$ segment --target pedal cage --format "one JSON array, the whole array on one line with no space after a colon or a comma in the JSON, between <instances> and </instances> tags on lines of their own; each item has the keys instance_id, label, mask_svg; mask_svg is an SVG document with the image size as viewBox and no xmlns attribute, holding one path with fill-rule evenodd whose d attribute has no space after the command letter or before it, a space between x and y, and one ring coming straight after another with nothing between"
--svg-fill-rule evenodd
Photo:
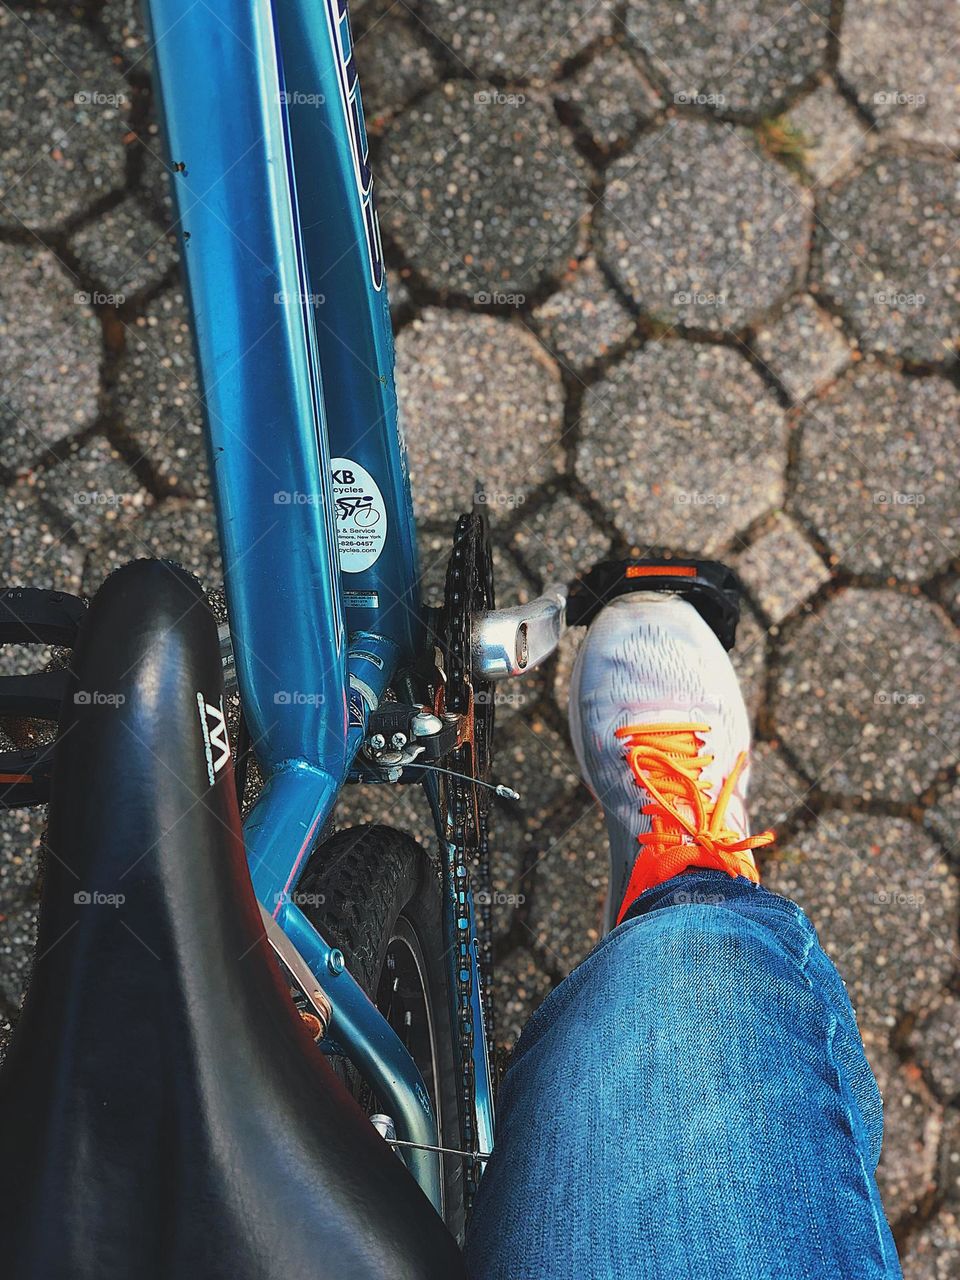
<instances>
[{"instance_id":1,"label":"pedal cage","mask_svg":"<svg viewBox=\"0 0 960 1280\"><path fill-rule=\"evenodd\" d=\"M86 608L85 602L79 598L62 592L39 588L0 588L0 645L39 644L72 649ZM32 721L57 722L70 677L68 670L61 668L22 674L0 676L0 727L21 726ZM54 743L38 743L0 751L0 810L40 805L48 801L53 758Z\"/></svg>"},{"instance_id":2,"label":"pedal cage","mask_svg":"<svg viewBox=\"0 0 960 1280\"><path fill-rule=\"evenodd\" d=\"M608 560L599 563L570 584L567 605L567 622L569 626L588 626L605 605L624 594L640 591L654 591L678 595L690 602L711 628L727 651L733 648L740 614L740 587L737 577L729 567L718 561L646 558L633 560Z\"/></svg>"}]
</instances>

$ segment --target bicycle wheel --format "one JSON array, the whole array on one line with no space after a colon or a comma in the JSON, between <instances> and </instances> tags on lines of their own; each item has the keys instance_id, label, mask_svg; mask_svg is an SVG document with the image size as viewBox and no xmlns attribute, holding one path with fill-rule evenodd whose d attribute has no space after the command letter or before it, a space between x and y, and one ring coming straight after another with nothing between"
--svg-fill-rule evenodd
<instances>
[{"instance_id":1,"label":"bicycle wheel","mask_svg":"<svg viewBox=\"0 0 960 1280\"><path fill-rule=\"evenodd\" d=\"M409 835L384 825L368 825L341 830L317 846L298 885L295 901L329 944L342 950L350 972L404 1042L421 1072L437 1118L441 1146L460 1146L460 1124L439 880L429 854ZM455 1155L442 1156L443 1217L450 1231L462 1242L465 1224L463 1161ZM347 1066L344 1073L349 1087L369 1115L385 1110L354 1068Z\"/></svg>"}]
</instances>

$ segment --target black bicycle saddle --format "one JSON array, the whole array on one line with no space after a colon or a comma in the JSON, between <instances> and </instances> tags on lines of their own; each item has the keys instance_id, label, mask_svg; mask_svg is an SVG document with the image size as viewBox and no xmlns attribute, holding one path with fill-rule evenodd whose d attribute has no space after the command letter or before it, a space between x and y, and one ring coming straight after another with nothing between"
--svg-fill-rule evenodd
<instances>
[{"instance_id":1,"label":"black bicycle saddle","mask_svg":"<svg viewBox=\"0 0 960 1280\"><path fill-rule=\"evenodd\" d=\"M201 591L191 577L165 562L139 560L110 576L81 625L54 763L37 958L30 988L0 1080L0 1249L7 1280L455 1280L466 1275L456 1244L402 1163L369 1124L313 1042L269 951L245 861L232 771L221 726L222 684L216 626Z\"/></svg>"}]
</instances>

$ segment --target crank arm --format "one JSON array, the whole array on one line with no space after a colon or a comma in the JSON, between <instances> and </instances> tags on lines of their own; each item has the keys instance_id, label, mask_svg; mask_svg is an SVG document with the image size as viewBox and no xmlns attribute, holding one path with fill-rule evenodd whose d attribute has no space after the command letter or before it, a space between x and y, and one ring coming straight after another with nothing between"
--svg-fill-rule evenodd
<instances>
[{"instance_id":1,"label":"crank arm","mask_svg":"<svg viewBox=\"0 0 960 1280\"><path fill-rule=\"evenodd\" d=\"M475 679L498 680L522 675L536 668L553 653L566 629L567 587L560 584L551 584L541 596L527 604L505 609L487 611L473 616L472 672Z\"/></svg>"}]
</instances>

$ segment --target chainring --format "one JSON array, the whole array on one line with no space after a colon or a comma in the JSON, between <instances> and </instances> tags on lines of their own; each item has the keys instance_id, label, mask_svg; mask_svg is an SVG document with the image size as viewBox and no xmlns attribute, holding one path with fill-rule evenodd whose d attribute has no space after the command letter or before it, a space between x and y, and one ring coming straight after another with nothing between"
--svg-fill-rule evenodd
<instances>
[{"instance_id":1,"label":"chainring","mask_svg":"<svg viewBox=\"0 0 960 1280\"><path fill-rule=\"evenodd\" d=\"M473 619L478 613L494 608L493 562L487 522L484 513L476 512L459 517L454 532L454 542L447 568L444 598L437 633L444 673L444 709L465 718L459 746L450 759L451 774L445 775L445 789L457 859L473 892L479 967L485 998L487 1048L493 1063L494 1037L492 1003L492 974L493 942L491 914L493 895L488 836L489 788L476 783L489 783L493 760L494 688L492 682L473 679L472 666ZM461 967L460 991L461 1061L464 1074L462 1085L465 1101L472 1103L475 1082L472 1075L473 1035L469 1012L469 968ZM470 1122L462 1135L465 1149L475 1149L476 1136ZM466 1167L468 1203L476 1187L476 1169ZM464 954L473 943L465 927L460 942Z\"/></svg>"}]
</instances>

